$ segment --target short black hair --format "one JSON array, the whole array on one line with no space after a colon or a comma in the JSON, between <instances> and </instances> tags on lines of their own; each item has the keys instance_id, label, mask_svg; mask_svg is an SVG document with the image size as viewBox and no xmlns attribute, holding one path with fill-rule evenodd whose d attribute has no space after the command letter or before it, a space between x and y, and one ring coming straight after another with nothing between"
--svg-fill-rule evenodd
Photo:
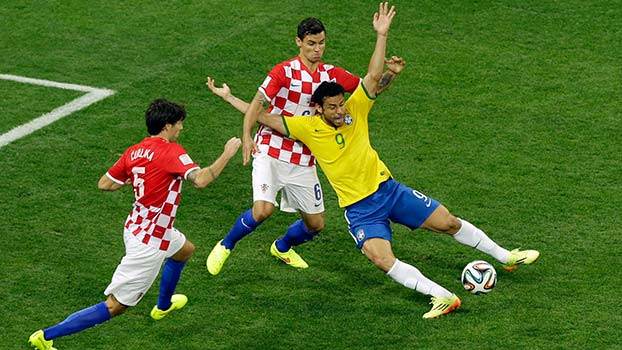
<instances>
[{"instance_id":1,"label":"short black hair","mask_svg":"<svg viewBox=\"0 0 622 350\"><path fill-rule=\"evenodd\" d=\"M301 40L303 40L305 36L310 35L318 34L322 32L325 32L325 28L322 22L318 19L313 17L309 17L301 21L298 26L297 31L297 37Z\"/></svg>"},{"instance_id":2,"label":"short black hair","mask_svg":"<svg viewBox=\"0 0 622 350\"><path fill-rule=\"evenodd\" d=\"M317 87L311 98L311 102L317 105L322 106L325 98L330 97L341 95L345 94L345 89L339 84L335 82L324 81Z\"/></svg>"},{"instance_id":3,"label":"short black hair","mask_svg":"<svg viewBox=\"0 0 622 350\"><path fill-rule=\"evenodd\" d=\"M163 130L166 124L174 124L181 120L184 120L186 116L186 112L184 107L178 104L166 100L161 98L151 102L145 114L146 125L149 135L157 135Z\"/></svg>"}]
</instances>

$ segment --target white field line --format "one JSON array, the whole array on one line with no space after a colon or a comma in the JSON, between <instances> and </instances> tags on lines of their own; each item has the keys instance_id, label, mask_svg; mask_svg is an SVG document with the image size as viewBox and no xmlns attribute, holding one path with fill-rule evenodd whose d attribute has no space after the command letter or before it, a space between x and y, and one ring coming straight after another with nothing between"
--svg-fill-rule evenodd
<instances>
[{"instance_id":1,"label":"white field line","mask_svg":"<svg viewBox=\"0 0 622 350\"><path fill-rule=\"evenodd\" d=\"M0 74L0 79L49 87L85 92L86 94L71 101L39 117L12 129L5 133L0 135L0 148L12 142L30 134L60 119L114 94L114 90L96 88L88 86L37 79L5 74Z\"/></svg>"}]
</instances>

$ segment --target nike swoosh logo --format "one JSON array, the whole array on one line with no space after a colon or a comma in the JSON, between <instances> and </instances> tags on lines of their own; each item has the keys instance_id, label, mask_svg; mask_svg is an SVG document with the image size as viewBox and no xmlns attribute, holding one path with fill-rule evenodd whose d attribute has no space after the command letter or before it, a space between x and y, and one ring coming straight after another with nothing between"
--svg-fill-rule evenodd
<instances>
[{"instance_id":1,"label":"nike swoosh logo","mask_svg":"<svg viewBox=\"0 0 622 350\"><path fill-rule=\"evenodd\" d=\"M241 220L242 225L249 229L250 229L252 228L245 223L243 217Z\"/></svg>"},{"instance_id":2,"label":"nike swoosh logo","mask_svg":"<svg viewBox=\"0 0 622 350\"><path fill-rule=\"evenodd\" d=\"M322 204L320 203L316 204L313 205L316 207L318 207Z\"/></svg>"}]
</instances>

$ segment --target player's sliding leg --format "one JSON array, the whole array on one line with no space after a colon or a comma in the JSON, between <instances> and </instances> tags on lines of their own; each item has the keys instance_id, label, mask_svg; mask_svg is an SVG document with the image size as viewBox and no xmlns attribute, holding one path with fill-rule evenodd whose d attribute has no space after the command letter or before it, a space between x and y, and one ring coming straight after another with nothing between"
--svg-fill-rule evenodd
<instances>
[{"instance_id":1,"label":"player's sliding leg","mask_svg":"<svg viewBox=\"0 0 622 350\"><path fill-rule=\"evenodd\" d=\"M371 238L364 241L362 250L371 262L386 273L390 277L397 282L408 288L432 297L431 299L432 309L422 316L425 318L435 318L451 312L456 309L461 305L461 301L457 296L433 281L424 276L418 269L413 266L398 260L393 254L390 241L380 238Z\"/></svg>"},{"instance_id":2,"label":"player's sliding leg","mask_svg":"<svg viewBox=\"0 0 622 350\"><path fill-rule=\"evenodd\" d=\"M511 271L515 270L520 264L530 264L536 261L539 256L539 252L535 250L529 250L521 251L517 249L510 251L500 246L490 238L480 229L465 220L457 218L450 213L444 206L440 205L426 221L423 225L423 227L439 232L444 232L452 235L456 241L468 246L472 247L489 255L504 265L504 269Z\"/></svg>"},{"instance_id":3,"label":"player's sliding leg","mask_svg":"<svg viewBox=\"0 0 622 350\"><path fill-rule=\"evenodd\" d=\"M324 222L323 213L311 214L301 213L303 220L298 220L289 227L285 235L275 241L272 245L270 250L272 255L293 267L300 268L307 268L308 264L291 248L312 240L316 236L320 233L324 226Z\"/></svg>"},{"instance_id":4,"label":"player's sliding leg","mask_svg":"<svg viewBox=\"0 0 622 350\"><path fill-rule=\"evenodd\" d=\"M191 241L186 240L181 248L172 257L167 259L163 268L157 305L154 306L150 314L153 319L158 320L163 318L173 311L183 308L186 304L188 300L186 296L181 294L177 294L173 295L186 263L190 258L194 252L195 248Z\"/></svg>"},{"instance_id":5,"label":"player's sliding leg","mask_svg":"<svg viewBox=\"0 0 622 350\"><path fill-rule=\"evenodd\" d=\"M240 215L226 236L214 246L207 259L206 266L209 272L213 275L217 275L220 271L237 243L246 236L253 232L265 219L271 215L274 210L274 204L263 201L256 201L251 209L247 210Z\"/></svg>"},{"instance_id":6,"label":"player's sliding leg","mask_svg":"<svg viewBox=\"0 0 622 350\"><path fill-rule=\"evenodd\" d=\"M122 313L127 307L119 303L113 295L109 295L107 300L76 312L70 315L63 321L55 325L36 332L31 335L29 339L30 345L40 350L52 350L53 340L60 337L73 334L107 321L113 317Z\"/></svg>"}]
</instances>

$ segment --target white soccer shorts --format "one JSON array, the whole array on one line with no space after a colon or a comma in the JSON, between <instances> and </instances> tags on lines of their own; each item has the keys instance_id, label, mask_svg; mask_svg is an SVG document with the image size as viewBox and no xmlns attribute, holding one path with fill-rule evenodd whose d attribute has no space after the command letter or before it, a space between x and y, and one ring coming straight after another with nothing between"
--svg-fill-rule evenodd
<instances>
[{"instance_id":1,"label":"white soccer shorts","mask_svg":"<svg viewBox=\"0 0 622 350\"><path fill-rule=\"evenodd\" d=\"M159 250L155 248L142 243L130 231L124 231L123 235L126 253L117 267L112 277L112 281L103 293L107 296L111 294L116 298L118 302L126 306L135 306L142 298L151 286L156 278L165 259L170 257L182 248L186 240L184 234L173 228L172 238L168 251Z\"/></svg>"},{"instance_id":2,"label":"white soccer shorts","mask_svg":"<svg viewBox=\"0 0 622 350\"><path fill-rule=\"evenodd\" d=\"M301 166L289 163L275 159L265 154L259 154L254 157L253 162L252 180L253 192L253 200L256 201L260 200L272 203L277 207L276 197L278 192L281 191L281 197L280 210L287 212L295 212L300 211L307 214L316 214L324 212L324 206L322 189L318 178L315 166L311 167Z\"/></svg>"}]
</instances>

